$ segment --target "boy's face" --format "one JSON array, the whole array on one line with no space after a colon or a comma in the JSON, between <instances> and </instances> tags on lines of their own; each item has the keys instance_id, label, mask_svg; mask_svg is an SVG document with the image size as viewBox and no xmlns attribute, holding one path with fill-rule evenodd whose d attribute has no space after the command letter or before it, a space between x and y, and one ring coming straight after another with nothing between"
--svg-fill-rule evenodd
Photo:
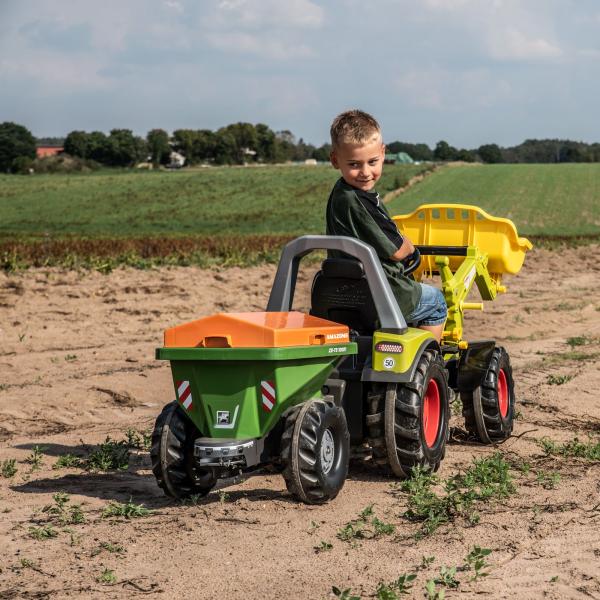
<instances>
[{"instance_id":1,"label":"boy's face","mask_svg":"<svg viewBox=\"0 0 600 600\"><path fill-rule=\"evenodd\" d=\"M385 153L385 147L378 134L372 141L361 144L340 143L331 153L330 159L333 166L340 171L345 181L352 186L364 191L371 191L381 176Z\"/></svg>"}]
</instances>

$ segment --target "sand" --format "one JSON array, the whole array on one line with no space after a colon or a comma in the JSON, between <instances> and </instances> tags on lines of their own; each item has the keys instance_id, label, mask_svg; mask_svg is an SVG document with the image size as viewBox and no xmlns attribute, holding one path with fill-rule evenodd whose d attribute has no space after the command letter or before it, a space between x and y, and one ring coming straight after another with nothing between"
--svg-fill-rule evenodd
<instances>
[{"instance_id":1,"label":"sand","mask_svg":"<svg viewBox=\"0 0 600 600\"><path fill-rule=\"evenodd\" d=\"M500 449L510 460L529 460L533 470L527 475L514 472L517 493L506 500L480 505L480 522L473 525L459 519L420 541L413 537L419 526L405 519L406 497L393 491L391 481L362 468L353 469L340 496L325 506L306 506L291 499L279 474L258 475L188 506L165 497L154 481L147 452L133 450L128 471L91 473L78 468L52 469L59 454L83 455L108 436L120 441L128 428L146 431L173 394L169 365L154 359L154 349L161 344L163 328L216 312L264 309L275 269L271 266L216 271L187 268L147 270L120 269L110 274L39 269L0 276L0 462L16 458L18 471L12 478L0 478L0 598L126 598L146 595L165 598L332 598L332 585L372 598L380 581L390 582L403 573L418 574L408 597L423 598L425 581L436 577L442 567L460 566L475 544L490 549L488 576L470 582L470 573L458 570L459 588L446 590L447 598L600 598L600 464L576 459L545 458L537 440L547 436L559 442L600 434L600 246L558 251L533 250L520 274L506 280L508 292L479 312L469 312L466 331L469 340L494 338L509 350L514 367L518 414L513 437L498 448L482 446L460 436L461 418L453 416L454 435L438 475L448 477ZM42 541L31 537L29 528L46 525L49 514L41 511L58 491L70 494L70 504L81 504L86 523L55 527L58 536ZM395 534L349 543L337 539L336 532L370 504L378 518L395 526ZM131 520L101 518L109 501L130 501L153 510L151 515ZM312 267L301 273L296 309L306 309ZM42 463L37 471L26 460L35 445L43 446ZM585 335L586 344L572 349L581 354L574 357L566 339ZM538 482L539 473L558 473L553 485ZM115 581L109 585L96 580L106 569L113 572ZM573 377L561 385L549 385L549 375ZM420 568L423 555L436 557L428 567ZM315 552L322 542L332 544L330 550Z\"/></svg>"}]
</instances>

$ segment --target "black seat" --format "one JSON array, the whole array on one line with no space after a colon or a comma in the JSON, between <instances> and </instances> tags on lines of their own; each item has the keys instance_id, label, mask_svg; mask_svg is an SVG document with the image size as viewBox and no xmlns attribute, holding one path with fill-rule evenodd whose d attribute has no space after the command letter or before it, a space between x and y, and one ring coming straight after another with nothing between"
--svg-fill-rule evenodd
<instances>
[{"instance_id":1,"label":"black seat","mask_svg":"<svg viewBox=\"0 0 600 600\"><path fill-rule=\"evenodd\" d=\"M329 258L322 262L321 269L316 275L313 281L311 295L311 311L312 315L347 325L352 330L356 331L360 335L372 335L375 330L379 328L379 320L367 281L362 263L356 260L347 258Z\"/></svg>"}]
</instances>

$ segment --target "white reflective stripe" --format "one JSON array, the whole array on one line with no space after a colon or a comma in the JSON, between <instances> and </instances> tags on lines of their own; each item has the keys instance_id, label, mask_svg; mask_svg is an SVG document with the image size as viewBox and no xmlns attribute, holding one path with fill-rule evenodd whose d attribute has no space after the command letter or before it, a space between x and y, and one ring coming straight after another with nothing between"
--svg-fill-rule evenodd
<instances>
[{"instance_id":1,"label":"white reflective stripe","mask_svg":"<svg viewBox=\"0 0 600 600\"><path fill-rule=\"evenodd\" d=\"M268 407L270 411L272 409L274 405L267 397L263 395L262 397L262 401L264 405Z\"/></svg>"},{"instance_id":2,"label":"white reflective stripe","mask_svg":"<svg viewBox=\"0 0 600 600\"><path fill-rule=\"evenodd\" d=\"M265 390L267 392L274 398L276 398L276 393L274 388L266 381L262 381L261 383Z\"/></svg>"},{"instance_id":3,"label":"white reflective stripe","mask_svg":"<svg viewBox=\"0 0 600 600\"><path fill-rule=\"evenodd\" d=\"M181 396L186 390L189 386L189 381L182 381L181 384L178 389L178 397L182 397Z\"/></svg>"},{"instance_id":4,"label":"white reflective stripe","mask_svg":"<svg viewBox=\"0 0 600 600\"><path fill-rule=\"evenodd\" d=\"M182 404L185 409L188 409L190 405L191 405L193 400L192 398L192 394L190 394Z\"/></svg>"}]
</instances>

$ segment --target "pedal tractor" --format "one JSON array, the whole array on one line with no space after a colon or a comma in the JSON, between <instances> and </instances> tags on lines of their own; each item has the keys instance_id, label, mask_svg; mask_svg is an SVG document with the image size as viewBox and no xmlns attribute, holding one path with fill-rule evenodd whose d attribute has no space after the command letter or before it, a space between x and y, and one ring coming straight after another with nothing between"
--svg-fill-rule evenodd
<instances>
[{"instance_id":1,"label":"pedal tractor","mask_svg":"<svg viewBox=\"0 0 600 600\"><path fill-rule=\"evenodd\" d=\"M466 342L463 338L463 317L466 309L483 309L483 304L465 301L475 283L484 302L505 291L501 275L518 273L532 243L518 236L512 221L491 217L479 208L465 205L423 205L408 215L394 217L399 229L418 245L414 263L409 268L416 279L438 273L449 310L441 347L429 332L408 326L398 307L374 249L357 239L332 236L303 236L285 245L265 312L218 314L168 329L156 358L170 361L177 400L165 405L153 431L151 455L153 471L164 493L177 498L205 494L267 465L280 471L290 492L305 503L321 503L336 497L346 480L351 448L395 477L407 477L418 464L436 470L444 457L449 430L450 394L459 392L467 430L485 444L501 441L511 435L514 416L514 386L509 354L492 340ZM312 283L310 315L291 311L300 258L317 249L342 251L348 258L326 258Z\"/></svg>"}]
</instances>

